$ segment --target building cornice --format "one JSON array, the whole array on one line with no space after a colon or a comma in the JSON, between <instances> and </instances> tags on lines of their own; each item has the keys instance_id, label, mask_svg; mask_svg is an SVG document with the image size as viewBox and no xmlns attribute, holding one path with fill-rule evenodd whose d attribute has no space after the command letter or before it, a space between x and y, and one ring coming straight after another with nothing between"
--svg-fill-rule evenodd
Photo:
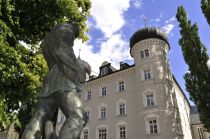
<instances>
[{"instance_id":1,"label":"building cornice","mask_svg":"<svg viewBox=\"0 0 210 139\"><path fill-rule=\"evenodd\" d=\"M92 87L93 85L100 84L104 82L110 81L111 80L115 80L115 79L124 77L132 74L132 72L133 74L135 69L134 68L135 65L131 65L130 67L124 69L118 70L110 74L104 76L98 77L94 79L87 81L85 84L86 87Z\"/></svg>"}]
</instances>

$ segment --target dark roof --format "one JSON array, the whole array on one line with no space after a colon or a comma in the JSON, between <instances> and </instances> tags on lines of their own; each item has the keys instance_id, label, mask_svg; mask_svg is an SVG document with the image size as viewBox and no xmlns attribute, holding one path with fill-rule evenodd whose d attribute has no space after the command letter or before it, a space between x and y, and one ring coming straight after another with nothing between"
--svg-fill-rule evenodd
<instances>
[{"instance_id":1,"label":"dark roof","mask_svg":"<svg viewBox=\"0 0 210 139\"><path fill-rule=\"evenodd\" d=\"M191 115L196 114L198 114L197 106L192 106L191 109L190 113Z\"/></svg>"},{"instance_id":2,"label":"dark roof","mask_svg":"<svg viewBox=\"0 0 210 139\"><path fill-rule=\"evenodd\" d=\"M164 41L169 45L169 42L168 42L166 34L162 30L155 27L146 27L137 31L131 36L130 41L130 48L132 48L137 42L147 39L151 38L155 38L160 39Z\"/></svg>"}]
</instances>

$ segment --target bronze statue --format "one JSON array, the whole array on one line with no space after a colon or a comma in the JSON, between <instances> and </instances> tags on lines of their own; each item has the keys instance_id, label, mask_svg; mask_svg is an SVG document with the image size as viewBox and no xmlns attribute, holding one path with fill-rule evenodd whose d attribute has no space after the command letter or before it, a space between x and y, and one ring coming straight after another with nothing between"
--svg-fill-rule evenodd
<instances>
[{"instance_id":1,"label":"bronze statue","mask_svg":"<svg viewBox=\"0 0 210 139\"><path fill-rule=\"evenodd\" d=\"M39 97L38 104L35 114L29 123L26 127L22 137L22 139L37 139L44 138L43 136L45 123L51 119L52 119L53 114L57 108L60 108L66 117L66 120L59 134L59 139L79 139L82 128L85 126L86 122L83 108L80 100L77 95L79 88L80 84L85 82L86 77L84 68L76 58L73 49L74 41L79 35L79 30L77 24L67 23L63 23L55 26L52 30L46 37L44 41L43 53L48 65L49 71L44 80L41 92Z\"/></svg>"}]
</instances>

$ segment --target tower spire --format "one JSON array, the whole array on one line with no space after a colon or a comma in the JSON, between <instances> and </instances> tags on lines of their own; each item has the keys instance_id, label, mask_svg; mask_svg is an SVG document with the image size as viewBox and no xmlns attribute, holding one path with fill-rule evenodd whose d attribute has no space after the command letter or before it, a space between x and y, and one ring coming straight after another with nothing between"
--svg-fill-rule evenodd
<instances>
[{"instance_id":1,"label":"tower spire","mask_svg":"<svg viewBox=\"0 0 210 139\"><path fill-rule=\"evenodd\" d=\"M144 19L145 29L147 26L147 19L145 15L144 17L143 21Z\"/></svg>"}]
</instances>

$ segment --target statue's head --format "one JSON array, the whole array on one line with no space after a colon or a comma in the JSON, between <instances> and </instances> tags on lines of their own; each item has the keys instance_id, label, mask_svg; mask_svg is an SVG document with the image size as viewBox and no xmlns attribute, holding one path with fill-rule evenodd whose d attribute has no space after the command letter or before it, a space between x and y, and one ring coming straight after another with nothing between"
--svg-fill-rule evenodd
<instances>
[{"instance_id":1,"label":"statue's head","mask_svg":"<svg viewBox=\"0 0 210 139\"><path fill-rule=\"evenodd\" d=\"M74 40L79 36L79 28L77 24L76 23L72 23L68 22L68 23L59 24L54 27L53 28L49 34L48 33L44 41L44 55L49 67L52 67L57 59L57 58L55 55L55 53L59 47L67 48L68 47L70 51L73 50L72 48L74 44Z\"/></svg>"}]
</instances>

